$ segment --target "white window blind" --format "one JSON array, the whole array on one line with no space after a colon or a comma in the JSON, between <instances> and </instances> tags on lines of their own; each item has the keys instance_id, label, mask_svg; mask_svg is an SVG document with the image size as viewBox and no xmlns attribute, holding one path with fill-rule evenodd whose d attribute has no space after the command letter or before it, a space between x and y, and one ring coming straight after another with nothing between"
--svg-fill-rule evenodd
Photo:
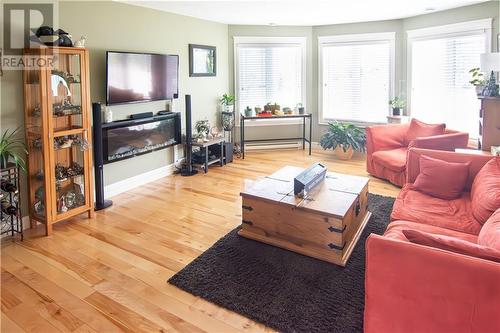
<instances>
[{"instance_id":1,"label":"white window blind","mask_svg":"<svg viewBox=\"0 0 500 333\"><path fill-rule=\"evenodd\" d=\"M245 43L236 46L237 96L237 104L241 113L248 106L252 109L257 106L262 107L268 103L277 103L282 107L294 107L299 103L305 103L305 96L303 96L304 85L303 68L303 45L292 43L279 43L265 44L259 43L253 44Z\"/></svg>"},{"instance_id":2,"label":"white window blind","mask_svg":"<svg viewBox=\"0 0 500 333\"><path fill-rule=\"evenodd\" d=\"M322 119L326 121L333 119L362 122L385 122L388 114L388 104L391 94L392 40L367 41L344 41L336 43L326 42L320 45L321 60L320 65L320 82L322 110Z\"/></svg>"},{"instance_id":3,"label":"white window blind","mask_svg":"<svg viewBox=\"0 0 500 333\"><path fill-rule=\"evenodd\" d=\"M446 37L427 37L421 40L413 40L411 46L411 116L430 123L446 123L448 128L468 132L473 137L477 137L478 129L478 117L479 103L473 86L469 83L470 77L469 70L476 67L480 67L480 54L486 52L486 34L482 31Z\"/></svg>"}]
</instances>

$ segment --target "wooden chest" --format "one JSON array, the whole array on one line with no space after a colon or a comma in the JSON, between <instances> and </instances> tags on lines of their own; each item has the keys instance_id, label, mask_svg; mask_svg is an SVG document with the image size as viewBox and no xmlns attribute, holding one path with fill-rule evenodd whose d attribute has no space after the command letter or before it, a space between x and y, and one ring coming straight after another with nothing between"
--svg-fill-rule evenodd
<instances>
[{"instance_id":1,"label":"wooden chest","mask_svg":"<svg viewBox=\"0 0 500 333\"><path fill-rule=\"evenodd\" d=\"M239 235L340 265L345 265L360 235L370 216L367 210L368 178L328 172L323 183L316 188L304 198L298 198L293 195L293 178L304 169L294 167L286 167L271 175L255 182L241 193L242 199L242 228Z\"/></svg>"}]
</instances>

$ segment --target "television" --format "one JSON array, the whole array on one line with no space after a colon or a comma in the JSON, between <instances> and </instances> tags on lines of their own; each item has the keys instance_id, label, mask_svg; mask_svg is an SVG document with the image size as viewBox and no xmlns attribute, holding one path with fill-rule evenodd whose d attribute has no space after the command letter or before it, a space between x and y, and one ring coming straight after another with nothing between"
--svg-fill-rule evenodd
<instances>
[{"instance_id":1,"label":"television","mask_svg":"<svg viewBox=\"0 0 500 333\"><path fill-rule=\"evenodd\" d=\"M178 73L179 59L177 55L167 55L159 54L106 51L106 104L110 105L143 102L172 99L178 92Z\"/></svg>"}]
</instances>

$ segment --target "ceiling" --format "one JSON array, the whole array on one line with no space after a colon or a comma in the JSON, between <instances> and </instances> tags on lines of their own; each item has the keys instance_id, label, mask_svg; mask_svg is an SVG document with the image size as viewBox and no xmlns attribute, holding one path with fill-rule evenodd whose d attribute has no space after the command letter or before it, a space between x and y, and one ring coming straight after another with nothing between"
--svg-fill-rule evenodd
<instances>
[{"instance_id":1,"label":"ceiling","mask_svg":"<svg viewBox=\"0 0 500 333\"><path fill-rule=\"evenodd\" d=\"M144 1L136 0L130 1L124 0L126 3L227 24L244 25L303 25L308 26L398 19L484 2L484 0L257 0L195 1L186 0L182 1Z\"/></svg>"}]
</instances>

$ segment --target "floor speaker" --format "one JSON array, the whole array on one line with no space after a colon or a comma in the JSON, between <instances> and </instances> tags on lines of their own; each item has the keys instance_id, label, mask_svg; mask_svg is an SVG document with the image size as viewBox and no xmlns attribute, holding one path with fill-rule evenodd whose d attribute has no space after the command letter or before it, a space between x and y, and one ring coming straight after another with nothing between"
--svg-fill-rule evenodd
<instances>
[{"instance_id":1,"label":"floor speaker","mask_svg":"<svg viewBox=\"0 0 500 333\"><path fill-rule=\"evenodd\" d=\"M192 162L192 148L191 144L192 140L192 124L191 95L185 95L186 127L186 157L185 162L180 171L182 176L191 176L196 174L197 170L193 167Z\"/></svg>"},{"instance_id":2,"label":"floor speaker","mask_svg":"<svg viewBox=\"0 0 500 333\"><path fill-rule=\"evenodd\" d=\"M104 190L103 167L103 150L102 127L102 118L101 103L92 103L93 119L93 128L94 164L95 186L95 200L95 209L96 211L104 209L112 205L112 200L104 200Z\"/></svg>"}]
</instances>

